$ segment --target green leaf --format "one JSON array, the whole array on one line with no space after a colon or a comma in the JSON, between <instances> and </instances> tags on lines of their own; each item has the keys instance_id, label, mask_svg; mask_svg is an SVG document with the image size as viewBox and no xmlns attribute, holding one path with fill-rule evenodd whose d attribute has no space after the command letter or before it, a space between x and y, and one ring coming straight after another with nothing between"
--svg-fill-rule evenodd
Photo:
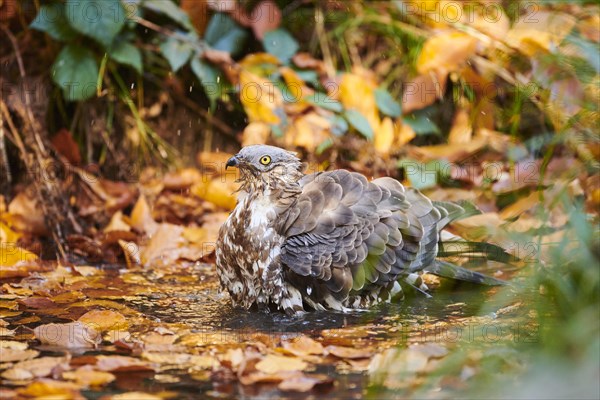
<instances>
[{"instance_id":1,"label":"green leaf","mask_svg":"<svg viewBox=\"0 0 600 400\"><path fill-rule=\"evenodd\" d=\"M237 23L226 14L222 13L216 13L211 18L205 31L204 40L214 49L228 52L234 55L240 52L243 48L247 35L247 31L239 27Z\"/></svg>"},{"instance_id":2,"label":"green leaf","mask_svg":"<svg viewBox=\"0 0 600 400\"><path fill-rule=\"evenodd\" d=\"M402 113L401 106L392 96L387 90L382 88L379 88L374 91L376 103L379 110L384 114L393 117L399 117Z\"/></svg>"},{"instance_id":3,"label":"green leaf","mask_svg":"<svg viewBox=\"0 0 600 400\"><path fill-rule=\"evenodd\" d=\"M297 41L285 30L280 28L275 30L270 31L265 34L262 42L264 47L267 52L277 57L281 62L285 64L289 63L290 59L295 55L299 48Z\"/></svg>"},{"instance_id":4,"label":"green leaf","mask_svg":"<svg viewBox=\"0 0 600 400\"><path fill-rule=\"evenodd\" d=\"M189 31L194 31L195 29L189 18L189 15L183 10L176 5L173 1L167 0L146 0L142 2L143 7L152 11L165 15L174 21L178 23Z\"/></svg>"},{"instance_id":5,"label":"green leaf","mask_svg":"<svg viewBox=\"0 0 600 400\"><path fill-rule=\"evenodd\" d=\"M348 122L342 117L338 115L333 115L327 118L332 123L331 129L331 133L335 135L336 136L341 136L347 132L349 128Z\"/></svg>"},{"instance_id":6,"label":"green leaf","mask_svg":"<svg viewBox=\"0 0 600 400\"><path fill-rule=\"evenodd\" d=\"M128 65L134 68L138 73L142 73L142 56L140 50L134 45L125 41L119 41L111 47L109 52L109 56L116 61L121 64Z\"/></svg>"},{"instance_id":7,"label":"green leaf","mask_svg":"<svg viewBox=\"0 0 600 400\"><path fill-rule=\"evenodd\" d=\"M211 108L214 109L216 104L216 100L221 97L221 86L219 76L220 76L219 72L216 68L204 61L203 61L198 57L194 57L191 62L191 68L203 87L205 92L211 103Z\"/></svg>"},{"instance_id":8,"label":"green leaf","mask_svg":"<svg viewBox=\"0 0 600 400\"><path fill-rule=\"evenodd\" d=\"M81 47L77 45L67 45L62 50L57 57L52 67L52 79L63 91L65 99L70 101L83 100L94 96L96 92L96 83L99 72L97 63L93 53L89 49Z\"/></svg>"},{"instance_id":9,"label":"green leaf","mask_svg":"<svg viewBox=\"0 0 600 400\"><path fill-rule=\"evenodd\" d=\"M403 122L407 124L414 130L415 134L419 135L438 134L442 134L439 128L430 118L425 115L418 115L420 116L407 117L403 118Z\"/></svg>"},{"instance_id":10,"label":"green leaf","mask_svg":"<svg viewBox=\"0 0 600 400\"><path fill-rule=\"evenodd\" d=\"M125 11L122 4L119 0L82 0L74 2L67 2L67 17L72 27L79 32L94 39L106 48L109 48L115 37L118 34L125 23L126 17Z\"/></svg>"},{"instance_id":11,"label":"green leaf","mask_svg":"<svg viewBox=\"0 0 600 400\"><path fill-rule=\"evenodd\" d=\"M45 32L53 38L60 41L67 41L72 39L78 34L69 24L67 19L64 4L55 4L45 5L41 7L39 12L31 24L30 27L37 30Z\"/></svg>"},{"instance_id":12,"label":"green leaf","mask_svg":"<svg viewBox=\"0 0 600 400\"><path fill-rule=\"evenodd\" d=\"M342 104L336 100L332 99L325 93L317 92L304 98L304 100L310 103L325 109L335 112L342 112L343 108Z\"/></svg>"},{"instance_id":13,"label":"green leaf","mask_svg":"<svg viewBox=\"0 0 600 400\"><path fill-rule=\"evenodd\" d=\"M173 72L175 72L181 68L190 58L193 51L193 47L189 42L177 39L176 37L168 37L160 46L161 53L168 61L171 66Z\"/></svg>"},{"instance_id":14,"label":"green leaf","mask_svg":"<svg viewBox=\"0 0 600 400\"><path fill-rule=\"evenodd\" d=\"M331 138L327 138L320 144L318 146L315 151L316 155L320 155L334 144L333 140Z\"/></svg>"},{"instance_id":15,"label":"green leaf","mask_svg":"<svg viewBox=\"0 0 600 400\"><path fill-rule=\"evenodd\" d=\"M365 137L372 141L374 134L373 130L368 121L361 113L355 110L346 110L344 114L345 117L352 126Z\"/></svg>"}]
</instances>

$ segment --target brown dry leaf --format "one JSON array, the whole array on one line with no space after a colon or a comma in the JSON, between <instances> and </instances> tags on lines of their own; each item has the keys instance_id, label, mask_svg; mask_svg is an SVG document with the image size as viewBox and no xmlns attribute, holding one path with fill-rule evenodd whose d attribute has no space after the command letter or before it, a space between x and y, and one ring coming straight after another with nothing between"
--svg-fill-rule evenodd
<instances>
[{"instance_id":1,"label":"brown dry leaf","mask_svg":"<svg viewBox=\"0 0 600 400\"><path fill-rule=\"evenodd\" d=\"M19 394L30 397L50 399L48 398L57 399L84 399L79 393L79 387L76 383L58 381L50 379L40 379L30 384L26 387L18 390Z\"/></svg>"},{"instance_id":2,"label":"brown dry leaf","mask_svg":"<svg viewBox=\"0 0 600 400\"><path fill-rule=\"evenodd\" d=\"M148 363L139 359L132 357L115 355L107 356L99 355L101 356L97 356L97 360L95 368L101 371L113 372L116 371L148 371L153 370Z\"/></svg>"},{"instance_id":3,"label":"brown dry leaf","mask_svg":"<svg viewBox=\"0 0 600 400\"><path fill-rule=\"evenodd\" d=\"M102 231L106 233L116 231L124 231L128 232L131 230L131 226L124 221L122 211L119 210L113 214L109 223Z\"/></svg>"},{"instance_id":4,"label":"brown dry leaf","mask_svg":"<svg viewBox=\"0 0 600 400\"><path fill-rule=\"evenodd\" d=\"M300 359L296 358L277 355L271 355L266 356L256 364L256 369L267 374L273 374L285 371L300 371L305 369L308 365L308 364Z\"/></svg>"},{"instance_id":5,"label":"brown dry leaf","mask_svg":"<svg viewBox=\"0 0 600 400\"><path fill-rule=\"evenodd\" d=\"M131 216L131 226L141 232L144 232L150 235L154 234L160 225L152 218L152 214L150 208L146 199L144 195L140 195L132 211Z\"/></svg>"},{"instance_id":6,"label":"brown dry leaf","mask_svg":"<svg viewBox=\"0 0 600 400\"><path fill-rule=\"evenodd\" d=\"M313 389L316 385L329 384L333 384L333 379L327 375L319 374L307 375L303 374L300 374L284 380L278 385L278 389L284 391L307 392Z\"/></svg>"},{"instance_id":7,"label":"brown dry leaf","mask_svg":"<svg viewBox=\"0 0 600 400\"><path fill-rule=\"evenodd\" d=\"M450 130L448 140L449 144L467 144L472 141L473 129L471 124L469 112L465 108L461 108L455 113L453 124Z\"/></svg>"},{"instance_id":8,"label":"brown dry leaf","mask_svg":"<svg viewBox=\"0 0 600 400\"><path fill-rule=\"evenodd\" d=\"M68 348L94 348L101 342L101 335L94 329L81 322L76 322L61 324L55 324L53 323L39 326L34 329L34 333L36 338L45 344Z\"/></svg>"},{"instance_id":9,"label":"brown dry leaf","mask_svg":"<svg viewBox=\"0 0 600 400\"><path fill-rule=\"evenodd\" d=\"M330 345L325 348L326 352L340 358L354 359L367 358L371 357L374 353L373 349L367 348L355 348L351 347Z\"/></svg>"},{"instance_id":10,"label":"brown dry leaf","mask_svg":"<svg viewBox=\"0 0 600 400\"><path fill-rule=\"evenodd\" d=\"M202 35L206 27L207 23L208 15L208 11L207 7L209 2L204 1L190 0L182 0L180 3L180 8L186 12L189 16L191 22L198 33Z\"/></svg>"},{"instance_id":11,"label":"brown dry leaf","mask_svg":"<svg viewBox=\"0 0 600 400\"><path fill-rule=\"evenodd\" d=\"M446 88L447 72L436 70L423 75L418 76L410 81L405 83L402 99L402 113L408 114L414 111L422 109L434 103L439 99L443 97Z\"/></svg>"},{"instance_id":12,"label":"brown dry leaf","mask_svg":"<svg viewBox=\"0 0 600 400\"><path fill-rule=\"evenodd\" d=\"M34 377L44 377L50 375L54 368L62 365L64 369L68 369L68 361L66 357L43 357L30 360L22 361L13 365L13 367L5 371L1 376L7 379L16 380L23 379L14 377L21 377L29 374L30 378L24 378L26 379L30 379Z\"/></svg>"},{"instance_id":13,"label":"brown dry leaf","mask_svg":"<svg viewBox=\"0 0 600 400\"><path fill-rule=\"evenodd\" d=\"M295 54L292 58L293 63L300 68L311 69L316 70L320 72L325 72L325 66L323 61L315 58L308 53L301 52Z\"/></svg>"},{"instance_id":14,"label":"brown dry leaf","mask_svg":"<svg viewBox=\"0 0 600 400\"><path fill-rule=\"evenodd\" d=\"M108 398L110 400L163 400L163 398L155 395L143 392L128 392L120 394L113 395Z\"/></svg>"},{"instance_id":15,"label":"brown dry leaf","mask_svg":"<svg viewBox=\"0 0 600 400\"><path fill-rule=\"evenodd\" d=\"M111 310L91 310L80 317L78 321L84 323L97 331L102 332L112 330L120 330L129 328L129 323L121 313Z\"/></svg>"},{"instance_id":16,"label":"brown dry leaf","mask_svg":"<svg viewBox=\"0 0 600 400\"><path fill-rule=\"evenodd\" d=\"M307 336L302 335L291 340L282 343L282 347L288 352L298 356L315 355L319 355L323 354L324 350L323 346L318 342L314 340Z\"/></svg>"},{"instance_id":17,"label":"brown dry leaf","mask_svg":"<svg viewBox=\"0 0 600 400\"><path fill-rule=\"evenodd\" d=\"M540 51L550 51L558 46L564 38L572 30L576 23L576 17L562 13L537 10L535 13L518 19L506 36L506 41L509 45L527 55L531 56Z\"/></svg>"},{"instance_id":18,"label":"brown dry leaf","mask_svg":"<svg viewBox=\"0 0 600 400\"><path fill-rule=\"evenodd\" d=\"M148 244L141 250L140 259L143 265L150 265L159 261L163 264L168 264L180 258L181 247L184 243L183 234L184 227L172 224L162 223L158 227L152 236Z\"/></svg>"},{"instance_id":19,"label":"brown dry leaf","mask_svg":"<svg viewBox=\"0 0 600 400\"><path fill-rule=\"evenodd\" d=\"M239 75L240 94L240 98L250 122L262 122L274 124L280 124L280 119L279 114L283 113L283 105L284 101L280 90L276 87L268 80L246 70L242 70Z\"/></svg>"},{"instance_id":20,"label":"brown dry leaf","mask_svg":"<svg viewBox=\"0 0 600 400\"><path fill-rule=\"evenodd\" d=\"M417 70L422 76L433 70L451 72L457 69L471 57L475 53L477 41L473 36L460 32L445 32L427 39L423 47L416 63Z\"/></svg>"},{"instance_id":21,"label":"brown dry leaf","mask_svg":"<svg viewBox=\"0 0 600 400\"><path fill-rule=\"evenodd\" d=\"M170 190L182 190L187 189L197 182L203 178L199 170L192 168L185 168L175 172L170 172L165 175L163 179L164 188Z\"/></svg>"},{"instance_id":22,"label":"brown dry leaf","mask_svg":"<svg viewBox=\"0 0 600 400\"><path fill-rule=\"evenodd\" d=\"M473 7L474 12L470 14L468 23L474 28L488 35L492 38L498 40L504 40L510 27L510 20L504 11L501 7L492 7L493 11L488 9L484 12L478 7Z\"/></svg>"},{"instance_id":23,"label":"brown dry leaf","mask_svg":"<svg viewBox=\"0 0 600 400\"><path fill-rule=\"evenodd\" d=\"M487 142L483 137L479 139L475 139L468 143L460 144L439 145L415 147L411 149L419 160L426 161L445 159L451 162L454 162L462 160L474 154L484 148Z\"/></svg>"},{"instance_id":24,"label":"brown dry leaf","mask_svg":"<svg viewBox=\"0 0 600 400\"><path fill-rule=\"evenodd\" d=\"M71 132L64 128L62 128L51 138L51 142L54 149L64 157L67 161L73 165L79 165L81 162L81 156L77 142L73 138Z\"/></svg>"},{"instance_id":25,"label":"brown dry leaf","mask_svg":"<svg viewBox=\"0 0 600 400\"><path fill-rule=\"evenodd\" d=\"M244 130L242 136L242 146L246 146L256 144L265 144L269 137L271 132L271 128L268 124L261 122L253 122L248 124Z\"/></svg>"},{"instance_id":26,"label":"brown dry leaf","mask_svg":"<svg viewBox=\"0 0 600 400\"><path fill-rule=\"evenodd\" d=\"M261 2L252 10L249 23L256 37L261 40L263 39L265 33L278 28L281 22L281 12L275 2L271 0L266 0Z\"/></svg>"},{"instance_id":27,"label":"brown dry leaf","mask_svg":"<svg viewBox=\"0 0 600 400\"><path fill-rule=\"evenodd\" d=\"M42 212L42 207L39 207L36 200L27 195L28 190L23 190L11 201L8 207L8 212L11 218L12 227L23 232L29 232L35 235L45 235L47 231L45 223L45 218Z\"/></svg>"},{"instance_id":28,"label":"brown dry leaf","mask_svg":"<svg viewBox=\"0 0 600 400\"><path fill-rule=\"evenodd\" d=\"M600 15L596 14L589 17L578 23L577 27L579 29L583 36L597 43L600 42Z\"/></svg>"},{"instance_id":29,"label":"brown dry leaf","mask_svg":"<svg viewBox=\"0 0 600 400\"><path fill-rule=\"evenodd\" d=\"M540 205L540 193L536 191L531 193L526 197L519 199L519 200L503 209L500 213L500 218L504 220L511 219L519 216L526 211L530 211L536 206Z\"/></svg>"},{"instance_id":30,"label":"brown dry leaf","mask_svg":"<svg viewBox=\"0 0 600 400\"><path fill-rule=\"evenodd\" d=\"M114 375L108 372L100 371L96 371L91 368L91 366L85 366L73 371L69 371L63 372L62 377L63 379L71 381L75 381L77 385L85 387L94 387L103 386L115 380L117 378Z\"/></svg>"},{"instance_id":31,"label":"brown dry leaf","mask_svg":"<svg viewBox=\"0 0 600 400\"><path fill-rule=\"evenodd\" d=\"M11 330L7 328L3 327L0 327L0 336L3 337L11 337L15 335L16 331L17 330Z\"/></svg>"}]
</instances>

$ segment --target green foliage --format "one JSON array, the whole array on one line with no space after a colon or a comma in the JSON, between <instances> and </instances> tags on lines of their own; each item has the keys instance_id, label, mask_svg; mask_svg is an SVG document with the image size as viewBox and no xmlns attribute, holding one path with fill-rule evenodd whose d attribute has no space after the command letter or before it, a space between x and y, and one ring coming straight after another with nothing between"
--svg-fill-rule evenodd
<instances>
[{"instance_id":1,"label":"green foliage","mask_svg":"<svg viewBox=\"0 0 600 400\"><path fill-rule=\"evenodd\" d=\"M266 51L278 58L282 63L287 64L299 49L299 46L296 40L284 29L275 29L277 30L270 31L265 34L263 41L263 45Z\"/></svg>"},{"instance_id":2,"label":"green foliage","mask_svg":"<svg viewBox=\"0 0 600 400\"><path fill-rule=\"evenodd\" d=\"M372 140L374 136L374 132L368 120L359 112L351 109L344 112L344 116L351 126L353 127L366 138L369 140Z\"/></svg>"},{"instance_id":3,"label":"green foliage","mask_svg":"<svg viewBox=\"0 0 600 400\"><path fill-rule=\"evenodd\" d=\"M142 63L142 55L140 50L134 45L125 41L116 41L108 52L111 58L121 64L128 65L134 68L138 73L142 73L143 68Z\"/></svg>"},{"instance_id":4,"label":"green foliage","mask_svg":"<svg viewBox=\"0 0 600 400\"><path fill-rule=\"evenodd\" d=\"M52 68L52 77L55 83L61 88L66 99L71 101L82 100L89 98L95 94L97 77L99 72L98 65L93 54L90 50L77 45L70 44L64 47L57 57Z\"/></svg>"},{"instance_id":5,"label":"green foliage","mask_svg":"<svg viewBox=\"0 0 600 400\"><path fill-rule=\"evenodd\" d=\"M68 41L73 39L78 33L69 25L64 8L63 4L51 4L42 6L38 14L31 24L31 28L44 32L45 32L53 38L60 41Z\"/></svg>"},{"instance_id":6,"label":"green foliage","mask_svg":"<svg viewBox=\"0 0 600 400\"><path fill-rule=\"evenodd\" d=\"M181 67L187 63L191 56L194 48L189 41L183 40L176 37L170 37L160 44L160 51L169 63L173 72L177 72Z\"/></svg>"},{"instance_id":7,"label":"green foliage","mask_svg":"<svg viewBox=\"0 0 600 400\"><path fill-rule=\"evenodd\" d=\"M125 24L125 10L119 0L103 0L99 1L91 0L84 0L79 2L71 2L66 5L67 9L67 18L72 28L102 44L104 48L109 48L117 34L118 34Z\"/></svg>"},{"instance_id":8,"label":"green foliage","mask_svg":"<svg viewBox=\"0 0 600 400\"><path fill-rule=\"evenodd\" d=\"M205 42L213 49L228 52L235 56L240 53L243 48L247 37L247 33L244 29L240 28L238 24L226 14L220 13L215 13L209 22L204 35Z\"/></svg>"},{"instance_id":9,"label":"green foliage","mask_svg":"<svg viewBox=\"0 0 600 400\"><path fill-rule=\"evenodd\" d=\"M375 92L375 99L379 110L384 114L393 117L398 117L402 115L402 111L401 106L386 89L378 88Z\"/></svg>"},{"instance_id":10,"label":"green foliage","mask_svg":"<svg viewBox=\"0 0 600 400\"><path fill-rule=\"evenodd\" d=\"M194 57L191 62L191 68L203 87L211 103L211 108L214 109L216 105L216 100L221 96L222 86L220 76L220 72L214 67L208 63L202 60L198 57Z\"/></svg>"}]
</instances>

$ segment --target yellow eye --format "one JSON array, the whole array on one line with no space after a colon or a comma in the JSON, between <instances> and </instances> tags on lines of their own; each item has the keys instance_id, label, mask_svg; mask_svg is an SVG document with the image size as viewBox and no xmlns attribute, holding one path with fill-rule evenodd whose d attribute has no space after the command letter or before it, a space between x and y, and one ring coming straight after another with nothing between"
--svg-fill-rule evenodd
<instances>
[{"instance_id":1,"label":"yellow eye","mask_svg":"<svg viewBox=\"0 0 600 400\"><path fill-rule=\"evenodd\" d=\"M269 165L271 162L271 157L267 155L261 157L260 162L263 165Z\"/></svg>"}]
</instances>

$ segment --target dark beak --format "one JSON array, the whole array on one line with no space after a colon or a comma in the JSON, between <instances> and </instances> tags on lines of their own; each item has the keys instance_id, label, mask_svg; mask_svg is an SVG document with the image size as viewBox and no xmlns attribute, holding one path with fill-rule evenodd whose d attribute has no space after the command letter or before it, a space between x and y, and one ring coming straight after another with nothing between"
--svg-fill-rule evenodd
<instances>
[{"instance_id":1,"label":"dark beak","mask_svg":"<svg viewBox=\"0 0 600 400\"><path fill-rule=\"evenodd\" d=\"M230 167L237 167L239 163L239 160L235 157L237 156L232 156L226 163L226 170Z\"/></svg>"}]
</instances>

